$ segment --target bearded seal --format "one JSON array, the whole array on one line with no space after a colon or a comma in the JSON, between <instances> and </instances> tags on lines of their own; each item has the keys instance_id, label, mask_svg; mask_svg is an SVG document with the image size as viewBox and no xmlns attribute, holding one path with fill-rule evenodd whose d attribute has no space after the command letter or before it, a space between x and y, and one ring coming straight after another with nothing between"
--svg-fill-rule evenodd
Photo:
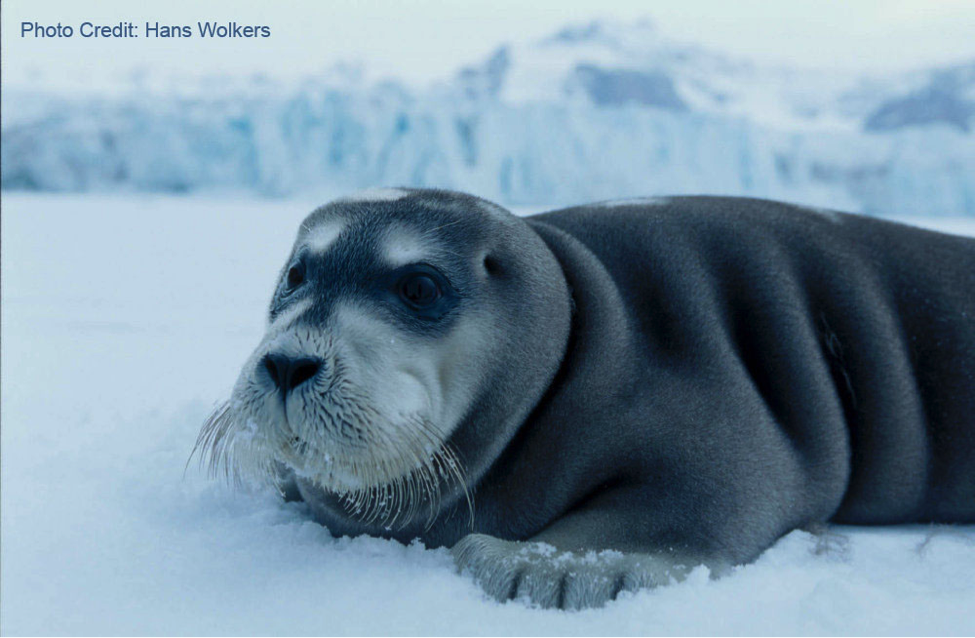
<instances>
[{"instance_id":1,"label":"bearded seal","mask_svg":"<svg viewBox=\"0 0 975 638\"><path fill-rule=\"evenodd\" d=\"M271 301L266 335L245 365L231 397L204 425L198 444L208 462L233 476L258 475L276 483L288 498L300 498L334 535L369 535L450 547L458 564L498 600L521 598L540 606L576 609L602 605L620 593L677 581L701 564L715 576L754 559L784 533L830 521L855 524L975 521L975 241L864 217L748 198L678 197L601 203L520 218L481 198L442 190L383 189L332 202L313 212L302 224Z\"/></svg>"}]
</instances>

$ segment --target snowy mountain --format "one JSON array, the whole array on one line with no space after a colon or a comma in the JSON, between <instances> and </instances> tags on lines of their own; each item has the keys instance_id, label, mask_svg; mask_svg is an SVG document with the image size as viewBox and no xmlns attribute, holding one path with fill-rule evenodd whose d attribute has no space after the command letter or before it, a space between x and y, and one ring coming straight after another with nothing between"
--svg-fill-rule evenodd
<instances>
[{"instance_id":1,"label":"snowy mountain","mask_svg":"<svg viewBox=\"0 0 975 638\"><path fill-rule=\"evenodd\" d=\"M843 127L876 131L939 123L968 132L970 120L975 120L975 61L945 69L935 69L886 78L866 78L850 72L766 68L663 38L649 21L626 25L598 22L567 28L539 42L516 46L501 46L482 66L465 68L457 75L470 95L488 95L509 103L581 101L603 107L632 105L754 119L783 128Z\"/></svg>"},{"instance_id":2,"label":"snowy mountain","mask_svg":"<svg viewBox=\"0 0 975 638\"><path fill-rule=\"evenodd\" d=\"M928 74L918 86L905 93L891 97L877 106L864 122L865 129L869 131L887 131L930 124L944 124L968 133L975 122L975 62L946 69L940 69Z\"/></svg>"},{"instance_id":3,"label":"snowy mountain","mask_svg":"<svg viewBox=\"0 0 975 638\"><path fill-rule=\"evenodd\" d=\"M770 197L879 214L975 215L975 60L949 68L919 70L886 77L762 66L666 38L647 22L625 25L595 22L566 28L537 42L502 45L489 57L430 87L408 87L395 82L369 83L355 72L335 72L290 86L263 79L243 83L224 78L165 86L142 77L111 95L59 96L5 86L2 116L2 187L6 189L70 191L247 189L266 195L339 192L382 183L465 189L509 204L548 204L665 193L713 193Z\"/></svg>"}]
</instances>

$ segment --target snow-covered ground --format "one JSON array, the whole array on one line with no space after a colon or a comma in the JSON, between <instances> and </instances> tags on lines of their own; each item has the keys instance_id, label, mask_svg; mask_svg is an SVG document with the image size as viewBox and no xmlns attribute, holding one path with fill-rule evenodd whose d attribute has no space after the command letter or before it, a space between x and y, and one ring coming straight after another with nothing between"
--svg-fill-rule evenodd
<instances>
[{"instance_id":1,"label":"snow-covered ground","mask_svg":"<svg viewBox=\"0 0 975 638\"><path fill-rule=\"evenodd\" d=\"M285 505L269 494L237 492L184 467L202 418L227 391L262 330L264 306L298 223L314 202L195 197L3 195L2 224L2 630L4 634L440 634L725 634L736 633L975 634L975 527L836 528L827 543L804 532L791 533L752 565L714 583L700 570L683 584L626 597L603 609L576 613L531 610L518 603L502 605L487 600L468 578L455 574L447 552L367 538L334 540L296 505ZM975 235L975 219L915 221L951 231Z\"/></svg>"}]
</instances>

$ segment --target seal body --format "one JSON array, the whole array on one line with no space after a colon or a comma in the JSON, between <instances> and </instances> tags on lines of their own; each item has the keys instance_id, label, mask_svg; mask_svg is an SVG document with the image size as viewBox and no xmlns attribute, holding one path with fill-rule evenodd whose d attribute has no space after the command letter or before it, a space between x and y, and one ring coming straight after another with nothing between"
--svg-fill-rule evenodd
<instances>
[{"instance_id":1,"label":"seal body","mask_svg":"<svg viewBox=\"0 0 975 638\"><path fill-rule=\"evenodd\" d=\"M491 208L506 230L488 229L489 241L454 236L445 241L459 255L493 256L507 241L532 254L531 266L511 263L512 254L498 257L490 299L506 301L482 310L505 319L480 324L481 337L503 344L493 357L475 359L488 375L469 374L479 390L468 392L464 412L444 440L469 470L467 500L459 489L444 488L434 516L393 527L355 515L323 481L280 466L289 494L306 500L317 518L337 534L370 534L451 547L458 563L498 600L521 597L543 606L575 608L600 605L622 591L668 583L704 563L717 575L729 566L751 561L785 532L830 521L845 523L975 522L975 241L874 219L760 200L713 197L679 197L594 204L517 219ZM459 220L473 209L491 205L467 196L439 191L408 191L410 196L393 203L419 220L448 207Z\"/></svg>"}]
</instances>

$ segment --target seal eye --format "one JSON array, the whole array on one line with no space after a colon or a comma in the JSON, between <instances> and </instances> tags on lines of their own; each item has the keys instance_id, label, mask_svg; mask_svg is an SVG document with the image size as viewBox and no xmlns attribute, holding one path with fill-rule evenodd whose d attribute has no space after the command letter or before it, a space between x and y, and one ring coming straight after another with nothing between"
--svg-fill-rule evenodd
<instances>
[{"instance_id":1,"label":"seal eye","mask_svg":"<svg viewBox=\"0 0 975 638\"><path fill-rule=\"evenodd\" d=\"M287 274L287 286L289 290L295 288L305 281L305 270L303 262L299 261L290 267Z\"/></svg>"},{"instance_id":2,"label":"seal eye","mask_svg":"<svg viewBox=\"0 0 975 638\"><path fill-rule=\"evenodd\" d=\"M442 293L436 281L430 276L424 273L411 273L402 279L399 286L400 297L408 304L416 308L425 308L430 306L440 299Z\"/></svg>"}]
</instances>

